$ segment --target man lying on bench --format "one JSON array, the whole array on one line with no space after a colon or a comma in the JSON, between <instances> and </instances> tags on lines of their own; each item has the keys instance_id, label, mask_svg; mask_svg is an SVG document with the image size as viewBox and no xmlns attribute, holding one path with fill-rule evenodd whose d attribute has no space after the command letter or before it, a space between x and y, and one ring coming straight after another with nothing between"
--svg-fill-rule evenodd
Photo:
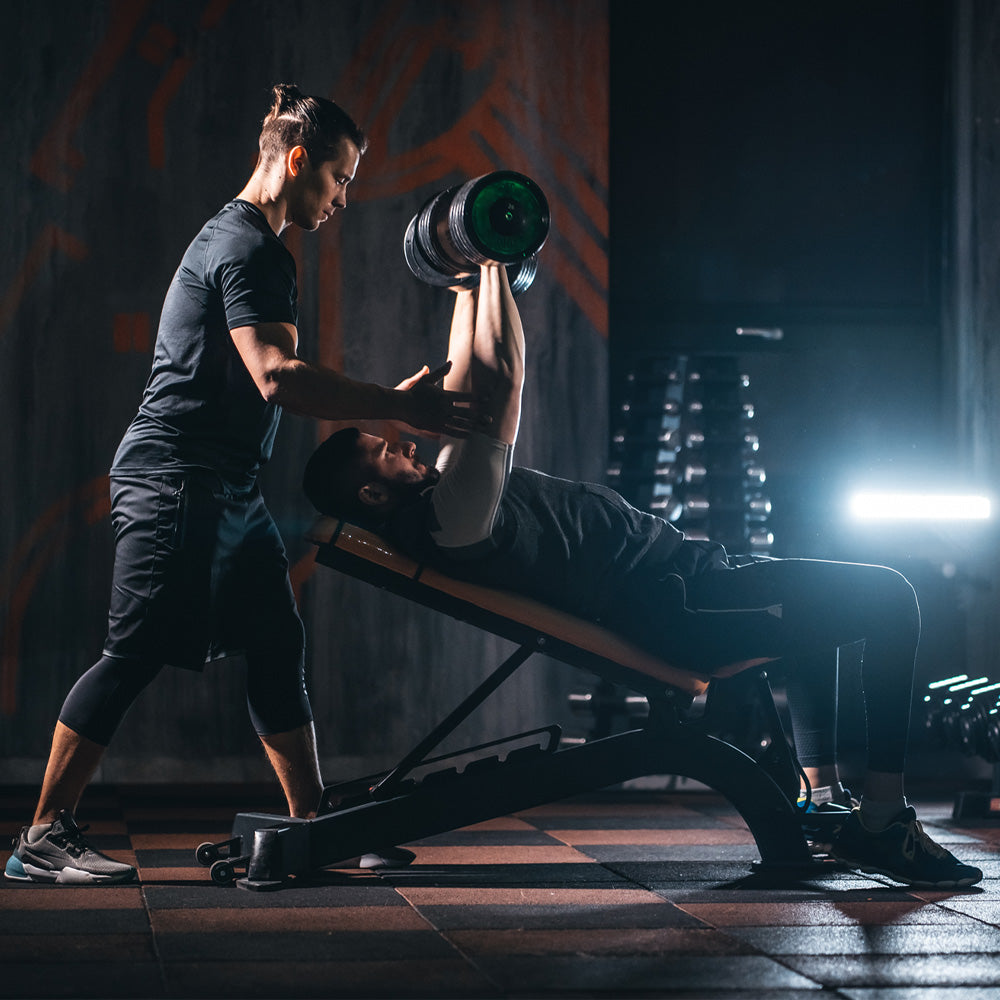
<instances>
[{"instance_id":1,"label":"man lying on bench","mask_svg":"<svg viewBox=\"0 0 1000 1000\"><path fill-rule=\"evenodd\" d=\"M603 625L679 667L709 674L729 663L757 658L788 658L788 697L796 749L812 789L812 809L844 814L831 846L832 855L851 868L880 873L907 884L953 888L978 883L983 872L960 862L926 835L904 796L903 775L915 657L920 625L915 592L903 576L885 567L811 560L730 557L720 544L689 540L665 520L636 509L607 487L563 480L511 465L519 423L525 347L521 324L503 267L486 266L477 290L458 290L451 330L445 389L474 392L482 404L482 427L463 441L446 441L433 467L419 461L413 441L392 444L351 427L333 434L309 459L304 482L305 491L317 510L371 527L418 560L456 578L519 593ZM857 808L840 782L836 761L837 653L839 646L863 640L868 752L863 798Z\"/></svg>"}]
</instances>

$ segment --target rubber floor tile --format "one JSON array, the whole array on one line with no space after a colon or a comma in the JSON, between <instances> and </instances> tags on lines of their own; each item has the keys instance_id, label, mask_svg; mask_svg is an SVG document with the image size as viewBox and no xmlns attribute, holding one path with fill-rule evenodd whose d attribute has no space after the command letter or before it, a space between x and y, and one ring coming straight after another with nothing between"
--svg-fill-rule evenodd
<instances>
[{"instance_id":1,"label":"rubber floor tile","mask_svg":"<svg viewBox=\"0 0 1000 1000\"><path fill-rule=\"evenodd\" d=\"M251 811L240 806L214 805L200 805L187 802L178 807L171 807L165 804L152 807L125 805L122 810L123 817L128 824L143 832L156 832L162 824L166 824L166 832L170 832L170 827L175 824L180 828L189 825L192 829L207 826L224 832L225 838L229 835L235 814L240 811Z\"/></svg>"},{"instance_id":2,"label":"rubber floor tile","mask_svg":"<svg viewBox=\"0 0 1000 1000\"><path fill-rule=\"evenodd\" d=\"M684 845L680 844L666 845L592 844L581 843L576 845L576 849L597 861L610 864L634 862L650 863L693 862L738 862L740 874L744 876L752 873L754 864L760 861L760 855L755 845Z\"/></svg>"},{"instance_id":3,"label":"rubber floor tile","mask_svg":"<svg viewBox=\"0 0 1000 1000\"><path fill-rule=\"evenodd\" d=\"M139 880L143 887L154 886L185 885L199 883L211 883L211 879L208 869L201 867L150 867L140 864L138 868Z\"/></svg>"},{"instance_id":4,"label":"rubber floor tile","mask_svg":"<svg viewBox=\"0 0 1000 1000\"><path fill-rule=\"evenodd\" d=\"M533 864L551 866L563 864L579 864L588 860L586 856L566 845L551 840L542 846L506 845L471 846L411 845L416 854L415 865L498 865L516 864L524 866Z\"/></svg>"},{"instance_id":5,"label":"rubber floor tile","mask_svg":"<svg viewBox=\"0 0 1000 1000\"><path fill-rule=\"evenodd\" d=\"M132 811L143 809L164 811L180 804L187 809L211 808L248 809L264 811L282 807L286 804L277 784L270 782L237 784L227 782L212 784L164 784L105 786L106 790L114 788L120 806L123 810ZM88 791L97 790L102 786L92 786Z\"/></svg>"},{"instance_id":6,"label":"rubber floor tile","mask_svg":"<svg viewBox=\"0 0 1000 1000\"><path fill-rule=\"evenodd\" d=\"M701 807L693 809L688 805L672 804L683 800L689 803L694 800L687 796L672 799L638 795L630 797L624 794L610 794L605 797L598 796L561 800L518 811L515 815L532 822L544 822L547 817L584 816L592 818L607 817L612 820L625 816L641 815L664 822L671 814L693 816L704 815ZM727 812L738 817L733 807L728 807Z\"/></svg>"},{"instance_id":7,"label":"rubber floor tile","mask_svg":"<svg viewBox=\"0 0 1000 1000\"><path fill-rule=\"evenodd\" d=\"M628 830L685 830L689 829L722 830L734 830L732 824L694 812L679 811L668 814L660 813L641 814L630 810L614 815L591 815L580 813L529 816L531 823L536 827L545 831L571 826L575 829ZM744 826L748 838L753 839Z\"/></svg>"},{"instance_id":8,"label":"rubber floor tile","mask_svg":"<svg viewBox=\"0 0 1000 1000\"><path fill-rule=\"evenodd\" d=\"M954 902L961 905L966 901L978 901L985 904L1000 902L1000 884L995 880L983 880L982 882L963 889L949 889L943 890L912 887L909 890L913 896L924 901L943 904Z\"/></svg>"},{"instance_id":9,"label":"rubber floor tile","mask_svg":"<svg viewBox=\"0 0 1000 1000\"><path fill-rule=\"evenodd\" d=\"M486 998L500 995L493 982L469 963L459 958L395 961L382 959L366 961L348 960L333 964L314 960L289 963L241 962L171 963L163 970L171 997L295 998L392 998L398 1000L413 998Z\"/></svg>"},{"instance_id":10,"label":"rubber floor tile","mask_svg":"<svg viewBox=\"0 0 1000 1000\"><path fill-rule=\"evenodd\" d=\"M868 901L848 903L841 903L825 900L804 902L758 903L751 906L739 902L727 903L697 903L685 902L679 905L683 910L712 926L719 927L818 926L822 927L863 924L867 926L888 925L962 924L969 919L961 914L919 901L883 902Z\"/></svg>"},{"instance_id":11,"label":"rubber floor tile","mask_svg":"<svg viewBox=\"0 0 1000 1000\"><path fill-rule=\"evenodd\" d=\"M155 934L185 933L321 933L344 932L420 931L429 929L429 923L409 907L276 907L250 910L210 909L157 910L150 916Z\"/></svg>"},{"instance_id":12,"label":"rubber floor tile","mask_svg":"<svg viewBox=\"0 0 1000 1000\"><path fill-rule=\"evenodd\" d=\"M194 848L173 850L167 849L137 849L135 854L139 868L160 867L182 867L201 868L207 876L208 868L199 864L196 857Z\"/></svg>"},{"instance_id":13,"label":"rubber floor tile","mask_svg":"<svg viewBox=\"0 0 1000 1000\"><path fill-rule=\"evenodd\" d=\"M217 817L200 818L172 815L168 812L149 819L140 819L126 812L125 820L127 827L133 838L140 836L168 836L178 834L193 838L199 843L205 841L218 842L229 838L234 814L229 810Z\"/></svg>"},{"instance_id":14,"label":"rubber floor tile","mask_svg":"<svg viewBox=\"0 0 1000 1000\"><path fill-rule=\"evenodd\" d=\"M63 964L77 962L100 962L117 965L123 962L152 962L156 960L153 936L147 928L146 933L54 934L31 934L5 933L0 936L0 964L6 969L12 964L30 962L37 964Z\"/></svg>"},{"instance_id":15,"label":"rubber floor tile","mask_svg":"<svg viewBox=\"0 0 1000 1000\"><path fill-rule=\"evenodd\" d=\"M163 963L183 961L257 962L264 961L295 963L321 960L331 962L351 961L376 950L380 960L446 959L454 956L454 950L432 929L417 931L380 931L375 935L361 931L318 931L311 933L276 933L272 932L206 935L200 932L157 934L157 950Z\"/></svg>"},{"instance_id":16,"label":"rubber floor tile","mask_svg":"<svg viewBox=\"0 0 1000 1000\"><path fill-rule=\"evenodd\" d=\"M972 861L982 868L984 864L978 864L982 862L988 865L996 865L1000 859L1000 846L993 844L985 843L980 840L967 843L950 843L945 845L962 861ZM938 842L944 842L943 838ZM938 840L935 836L933 839Z\"/></svg>"},{"instance_id":17,"label":"rubber floor tile","mask_svg":"<svg viewBox=\"0 0 1000 1000\"><path fill-rule=\"evenodd\" d=\"M137 833L132 830L131 845L136 851L159 850L174 850L187 852L190 857L194 857L195 849L209 837L201 840L188 831L178 832L167 832ZM229 834L223 834L220 839L226 839Z\"/></svg>"},{"instance_id":18,"label":"rubber floor tile","mask_svg":"<svg viewBox=\"0 0 1000 1000\"><path fill-rule=\"evenodd\" d=\"M736 989L748 991L745 996L756 998L771 990L808 989L816 985L808 974L800 974L764 956L717 955L708 960L701 956L662 956L588 957L555 955L542 957L526 956L477 956L476 965L507 990L520 995L531 996L542 991L581 992L586 996L620 997L645 991L661 995L661 991L697 990L703 998L716 989Z\"/></svg>"},{"instance_id":19,"label":"rubber floor tile","mask_svg":"<svg viewBox=\"0 0 1000 1000\"><path fill-rule=\"evenodd\" d=\"M579 929L535 929L513 928L505 930L460 930L447 933L447 937L461 952L476 961L482 956L516 956L525 955L548 956L564 955L589 956L667 956L680 954L710 956L748 954L753 950L745 944L722 933L708 929L677 928Z\"/></svg>"},{"instance_id":20,"label":"rubber floor tile","mask_svg":"<svg viewBox=\"0 0 1000 1000\"><path fill-rule=\"evenodd\" d=\"M525 831L537 829L537 827L516 816L510 815L487 820L461 828L459 832L496 831Z\"/></svg>"},{"instance_id":21,"label":"rubber floor tile","mask_svg":"<svg viewBox=\"0 0 1000 1000\"><path fill-rule=\"evenodd\" d=\"M28 935L32 934L89 935L142 933L149 931L149 919L144 909L135 908L93 911L70 909L31 910L22 912L8 911L0 912L0 934Z\"/></svg>"},{"instance_id":22,"label":"rubber floor tile","mask_svg":"<svg viewBox=\"0 0 1000 1000\"><path fill-rule=\"evenodd\" d=\"M1000 895L982 896L960 896L952 894L942 897L936 901L937 905L944 909L959 913L993 925L1000 926Z\"/></svg>"},{"instance_id":23,"label":"rubber floor tile","mask_svg":"<svg viewBox=\"0 0 1000 1000\"><path fill-rule=\"evenodd\" d=\"M516 888L411 886L399 889L399 894L413 906L470 906L475 905L510 906L618 906L663 905L665 901L657 894L637 887L614 888L560 888L534 887Z\"/></svg>"},{"instance_id":24,"label":"rubber floor tile","mask_svg":"<svg viewBox=\"0 0 1000 1000\"><path fill-rule=\"evenodd\" d=\"M579 864L520 864L513 861L507 864L456 864L436 866L415 864L407 868L383 870L379 876L382 881L395 886L431 885L444 886L480 886L485 888L518 886L527 887L619 886L627 887L632 883L599 865L593 863Z\"/></svg>"},{"instance_id":25,"label":"rubber floor tile","mask_svg":"<svg viewBox=\"0 0 1000 1000\"><path fill-rule=\"evenodd\" d=\"M622 829L594 829L581 828L566 829L554 828L547 830L550 836L570 845L584 845L588 847L599 845L738 845L755 844L749 832L723 827L710 829L699 828L671 829L636 828Z\"/></svg>"},{"instance_id":26,"label":"rubber floor tile","mask_svg":"<svg viewBox=\"0 0 1000 1000\"><path fill-rule=\"evenodd\" d=\"M106 886L63 886L41 883L20 883L5 881L0 884L0 911L9 910L24 912L35 910L97 910L143 908L144 904L140 889L135 883Z\"/></svg>"},{"instance_id":27,"label":"rubber floor tile","mask_svg":"<svg viewBox=\"0 0 1000 1000\"><path fill-rule=\"evenodd\" d=\"M5 965L0 981L0 997L21 1000L25 998L70 998L74 1000L125 998L132 1000L153 1000L166 995L159 966L152 962L121 962L111 966L103 962L69 962L65 963L38 963Z\"/></svg>"},{"instance_id":28,"label":"rubber floor tile","mask_svg":"<svg viewBox=\"0 0 1000 1000\"><path fill-rule=\"evenodd\" d=\"M783 926L728 928L729 933L767 955L910 955L927 954L950 955L967 952L979 955L989 954L1000 957L1000 929L970 922L959 925L859 926L795 927Z\"/></svg>"},{"instance_id":29,"label":"rubber floor tile","mask_svg":"<svg viewBox=\"0 0 1000 1000\"><path fill-rule=\"evenodd\" d=\"M994 987L935 987L930 989L919 987L855 987L840 990L837 992L848 1000L996 1000L998 990Z\"/></svg>"},{"instance_id":30,"label":"rubber floor tile","mask_svg":"<svg viewBox=\"0 0 1000 1000\"><path fill-rule=\"evenodd\" d=\"M960 853L963 846L974 845L981 845L988 851L991 845L982 843L982 839L969 831L955 826L931 823L920 817L923 829L932 839L941 844L945 844L956 854Z\"/></svg>"},{"instance_id":31,"label":"rubber floor tile","mask_svg":"<svg viewBox=\"0 0 1000 1000\"><path fill-rule=\"evenodd\" d=\"M603 906L599 904L550 906L536 904L495 906L484 904L466 906L420 907L419 912L432 925L442 931L481 929L502 929L521 928L544 929L601 929L686 927L691 928L704 928L704 924L696 918L663 900L660 906Z\"/></svg>"},{"instance_id":32,"label":"rubber floor tile","mask_svg":"<svg viewBox=\"0 0 1000 1000\"><path fill-rule=\"evenodd\" d=\"M273 893L244 891L234 886L222 887L208 881L188 886L150 886L143 889L149 910L180 908L230 908L239 910L261 908L350 906L406 906L405 902L392 888L376 877L360 880L360 885L329 884L302 888L295 886Z\"/></svg>"},{"instance_id":33,"label":"rubber floor tile","mask_svg":"<svg viewBox=\"0 0 1000 1000\"><path fill-rule=\"evenodd\" d=\"M416 850L429 846L481 847L504 846L566 846L557 839L547 833L525 826L516 830L462 830L439 834L408 843L409 848Z\"/></svg>"},{"instance_id":34,"label":"rubber floor tile","mask_svg":"<svg viewBox=\"0 0 1000 1000\"><path fill-rule=\"evenodd\" d=\"M896 902L913 901L914 897L899 888L892 888L871 883L861 888L818 889L809 887L793 886L783 889L755 889L744 886L738 882L709 884L693 882L653 883L647 887L668 899L684 906L690 903L718 903L723 902L748 906L756 906L762 903L786 903L824 900L834 902L863 902L871 900L882 902Z\"/></svg>"},{"instance_id":35,"label":"rubber floor tile","mask_svg":"<svg viewBox=\"0 0 1000 1000\"><path fill-rule=\"evenodd\" d=\"M799 883L793 874L759 872L741 861L694 859L663 859L614 862L606 861L606 866L620 875L642 884L680 882L720 883L745 882L748 889L757 886L793 886Z\"/></svg>"},{"instance_id":36,"label":"rubber floor tile","mask_svg":"<svg viewBox=\"0 0 1000 1000\"><path fill-rule=\"evenodd\" d=\"M1000 960L991 955L981 956L963 952L954 955L860 956L786 956L781 959L786 966L812 978L826 986L838 989L848 986L908 986L912 987L983 986L996 987L1000 982Z\"/></svg>"}]
</instances>

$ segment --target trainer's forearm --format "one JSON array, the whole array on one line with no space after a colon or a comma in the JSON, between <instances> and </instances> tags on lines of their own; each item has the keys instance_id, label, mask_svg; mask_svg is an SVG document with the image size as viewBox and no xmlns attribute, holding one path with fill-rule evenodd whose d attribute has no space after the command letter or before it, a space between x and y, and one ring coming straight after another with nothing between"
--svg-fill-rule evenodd
<instances>
[{"instance_id":1,"label":"trainer's forearm","mask_svg":"<svg viewBox=\"0 0 1000 1000\"><path fill-rule=\"evenodd\" d=\"M331 369L309 364L298 359L291 359L267 375L266 399L292 412L327 420L393 419L404 420L408 416L405 393L376 384L355 381Z\"/></svg>"}]
</instances>

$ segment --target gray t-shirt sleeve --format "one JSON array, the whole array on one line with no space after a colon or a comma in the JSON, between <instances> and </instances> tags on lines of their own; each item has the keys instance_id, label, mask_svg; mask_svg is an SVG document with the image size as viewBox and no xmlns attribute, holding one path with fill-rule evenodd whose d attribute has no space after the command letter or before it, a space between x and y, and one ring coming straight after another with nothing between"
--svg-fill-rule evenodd
<instances>
[{"instance_id":1,"label":"gray t-shirt sleeve","mask_svg":"<svg viewBox=\"0 0 1000 1000\"><path fill-rule=\"evenodd\" d=\"M259 238L254 245L247 245L247 240L239 241L228 233L217 233L212 240L209 265L215 273L228 329L268 322L297 323L297 293L294 263L287 251L276 239Z\"/></svg>"},{"instance_id":2,"label":"gray t-shirt sleeve","mask_svg":"<svg viewBox=\"0 0 1000 1000\"><path fill-rule=\"evenodd\" d=\"M474 432L452 452L440 480L433 490L432 507L437 527L431 531L431 537L439 548L449 550L464 549L490 539L512 464L513 446L505 442Z\"/></svg>"}]
</instances>

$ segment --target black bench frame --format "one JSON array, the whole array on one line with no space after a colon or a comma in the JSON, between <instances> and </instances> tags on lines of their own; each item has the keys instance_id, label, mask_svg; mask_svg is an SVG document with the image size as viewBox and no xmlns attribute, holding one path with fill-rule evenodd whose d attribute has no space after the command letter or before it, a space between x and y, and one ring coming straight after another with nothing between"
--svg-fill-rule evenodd
<instances>
[{"instance_id":1,"label":"black bench frame","mask_svg":"<svg viewBox=\"0 0 1000 1000\"><path fill-rule=\"evenodd\" d=\"M764 669L751 668L725 680L712 680L701 714L691 713L692 695L541 630L439 590L336 546L336 534L318 549L317 562L516 643L518 648L391 770L326 787L315 819L298 819L263 813L238 813L230 841L198 847L198 862L211 866L213 880L223 884L238 878L239 887L257 891L281 888L290 876L303 875L390 845L398 845L643 776L669 774L695 779L721 793L743 817L755 840L763 868L799 870L815 866L801 828L801 810L796 806L801 772L787 743ZM553 726L432 759L428 754L537 651L646 696L650 713L640 728L573 746L559 747L559 727ZM743 750L715 734L732 732L753 706L766 732Z\"/></svg>"}]
</instances>

